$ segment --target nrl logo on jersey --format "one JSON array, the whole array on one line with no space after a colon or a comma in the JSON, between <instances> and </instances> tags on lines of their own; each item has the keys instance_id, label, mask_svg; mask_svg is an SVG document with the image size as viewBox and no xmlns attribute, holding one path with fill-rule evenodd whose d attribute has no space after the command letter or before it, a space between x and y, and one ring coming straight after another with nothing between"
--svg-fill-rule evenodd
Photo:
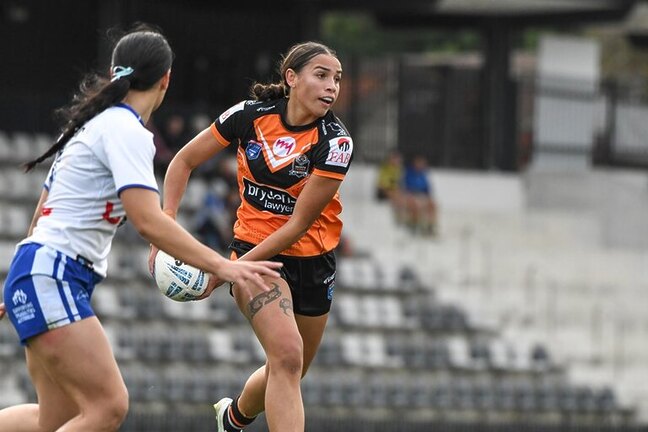
<instances>
[{"instance_id":1,"label":"nrl logo on jersey","mask_svg":"<svg viewBox=\"0 0 648 432\"><path fill-rule=\"evenodd\" d=\"M245 151L247 156L249 160L255 160L259 157L261 150L261 144L253 140L249 140Z\"/></svg>"}]
</instances>

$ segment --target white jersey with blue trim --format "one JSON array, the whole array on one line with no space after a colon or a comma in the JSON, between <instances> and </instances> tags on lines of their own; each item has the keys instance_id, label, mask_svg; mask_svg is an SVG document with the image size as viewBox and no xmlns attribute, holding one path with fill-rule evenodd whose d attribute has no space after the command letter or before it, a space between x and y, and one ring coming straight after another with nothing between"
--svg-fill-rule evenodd
<instances>
[{"instance_id":1,"label":"white jersey with blue trim","mask_svg":"<svg viewBox=\"0 0 648 432\"><path fill-rule=\"evenodd\" d=\"M107 259L116 230L125 217L125 211L118 195L127 188L145 188L159 192L153 169L153 160L155 153L153 134L144 127L139 117L128 105L121 104L107 109L85 124L58 154L51 167L44 186L49 192L33 234L20 243L34 242L50 246L73 258L79 255L93 262L95 271L102 276L107 276Z\"/></svg>"}]
</instances>

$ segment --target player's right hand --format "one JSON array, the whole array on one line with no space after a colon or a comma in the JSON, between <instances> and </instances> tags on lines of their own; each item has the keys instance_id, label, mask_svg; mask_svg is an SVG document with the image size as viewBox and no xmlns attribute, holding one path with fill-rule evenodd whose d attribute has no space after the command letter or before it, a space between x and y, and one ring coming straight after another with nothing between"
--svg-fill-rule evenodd
<instances>
[{"instance_id":1,"label":"player's right hand","mask_svg":"<svg viewBox=\"0 0 648 432\"><path fill-rule=\"evenodd\" d=\"M0 303L0 319L1 321L4 317L6 313L6 308L4 303Z\"/></svg>"},{"instance_id":2,"label":"player's right hand","mask_svg":"<svg viewBox=\"0 0 648 432\"><path fill-rule=\"evenodd\" d=\"M155 263L155 258L159 250L157 247L152 244L150 244L150 250L148 260L148 266L149 272L153 277L154 275Z\"/></svg>"}]
</instances>

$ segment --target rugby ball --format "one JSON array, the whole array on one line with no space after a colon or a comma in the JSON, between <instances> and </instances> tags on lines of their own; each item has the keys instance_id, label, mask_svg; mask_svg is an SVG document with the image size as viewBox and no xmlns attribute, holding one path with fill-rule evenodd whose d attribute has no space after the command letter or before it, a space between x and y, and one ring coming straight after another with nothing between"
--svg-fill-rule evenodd
<instances>
[{"instance_id":1,"label":"rugby ball","mask_svg":"<svg viewBox=\"0 0 648 432\"><path fill-rule=\"evenodd\" d=\"M194 300L205 292L210 278L208 274L199 269L174 258L160 249L156 256L153 276L160 291L167 297L175 301L184 302Z\"/></svg>"}]
</instances>

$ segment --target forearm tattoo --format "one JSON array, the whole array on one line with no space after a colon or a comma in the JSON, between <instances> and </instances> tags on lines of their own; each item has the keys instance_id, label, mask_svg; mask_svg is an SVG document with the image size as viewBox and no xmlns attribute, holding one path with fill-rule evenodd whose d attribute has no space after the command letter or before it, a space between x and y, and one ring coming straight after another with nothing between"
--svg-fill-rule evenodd
<instances>
[{"instance_id":1,"label":"forearm tattoo","mask_svg":"<svg viewBox=\"0 0 648 432\"><path fill-rule=\"evenodd\" d=\"M272 283L273 288L270 291L262 293L253 298L247 306L248 314L250 320L266 305L280 298L281 294L278 284Z\"/></svg>"}]
</instances>

